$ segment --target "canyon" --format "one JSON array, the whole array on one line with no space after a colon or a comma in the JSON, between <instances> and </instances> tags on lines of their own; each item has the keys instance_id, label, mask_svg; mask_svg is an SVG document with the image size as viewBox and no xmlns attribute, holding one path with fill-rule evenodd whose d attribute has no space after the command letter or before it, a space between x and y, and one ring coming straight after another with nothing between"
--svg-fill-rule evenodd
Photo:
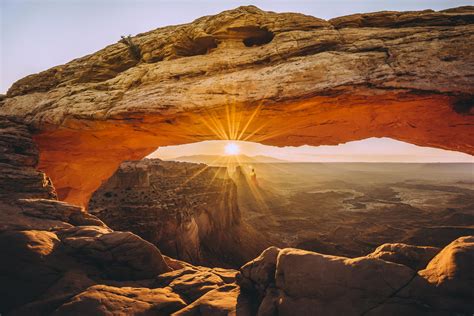
<instances>
[{"instance_id":1,"label":"canyon","mask_svg":"<svg viewBox=\"0 0 474 316\"><path fill-rule=\"evenodd\" d=\"M3 255L0 264L0 313L10 315L296 315L472 315L474 236L456 236L446 245L432 248L422 244L387 243L366 254L352 258L287 247L270 247L238 269L207 267L166 256L154 244L131 232L114 229L114 217L109 225L84 207L94 208L94 201L122 203L101 186L109 178L120 183L121 177L112 177L124 160L140 160L158 147L214 139L244 139L278 146L334 144L374 136L385 136L415 144L474 153L473 105L474 78L474 7L461 7L442 11L384 12L351 15L327 21L301 14L265 12L251 5L198 19L192 23L161 28L120 41L97 52L17 81L0 100L0 243ZM175 208L160 208L171 234L185 239L191 250L184 255L164 247L169 254L193 261L205 254L192 231L193 219L198 227L220 226L199 240L201 246L220 234L222 214L215 213L219 208L186 210L190 216L175 228L166 218ZM138 173L128 192L120 192L129 199L140 190L135 183L146 180L139 171L141 162L124 164ZM225 205L233 227L242 222L236 206ZM216 180L232 195L235 186L224 177ZM227 241L216 237L216 251L229 250ZM183 236L179 228L189 225ZM180 176L176 169L171 176Z\"/></svg>"},{"instance_id":2,"label":"canyon","mask_svg":"<svg viewBox=\"0 0 474 316\"><path fill-rule=\"evenodd\" d=\"M146 159L139 161L129 161L122 163L114 175L93 194L88 206L88 211L102 220L115 230L131 231L146 240L154 244L166 255L194 264L236 268L256 257L271 244L260 237L256 230L242 221L237 195L237 187L225 168L221 167L209 167L203 164L164 161L157 159Z\"/></svg>"}]
</instances>

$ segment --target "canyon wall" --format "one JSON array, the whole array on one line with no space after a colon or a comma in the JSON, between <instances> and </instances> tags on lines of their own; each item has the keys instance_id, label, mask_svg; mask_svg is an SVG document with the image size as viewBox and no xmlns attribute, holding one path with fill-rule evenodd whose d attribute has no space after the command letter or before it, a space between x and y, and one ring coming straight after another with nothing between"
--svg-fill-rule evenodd
<instances>
[{"instance_id":1,"label":"canyon wall","mask_svg":"<svg viewBox=\"0 0 474 316\"><path fill-rule=\"evenodd\" d=\"M60 199L85 206L93 192L115 171L122 161L140 159L159 147L212 139L244 139L278 146L335 144L371 137L389 137L420 145L474 153L473 115L472 111L474 84L474 7L463 7L436 12L431 10L415 12L384 12L352 15L327 21L302 14L265 12L251 5L200 18L188 24L159 28L111 45L94 53L24 78L15 83L1 101L0 114L24 121L36 129L34 139L39 148L40 156L39 166L54 182Z\"/></svg>"},{"instance_id":2,"label":"canyon wall","mask_svg":"<svg viewBox=\"0 0 474 316\"><path fill-rule=\"evenodd\" d=\"M94 193L89 203L88 211L101 219L113 229L130 231L153 243L166 255L195 264L206 265L232 266L237 267L254 257L264 248L261 247L250 254L243 253L247 247L241 244L242 234L251 234L251 231L243 232L240 210L237 204L237 187L227 174L226 168L209 167L203 164L164 161L157 159L146 159L139 161L129 161L122 163L113 176Z\"/></svg>"}]
</instances>

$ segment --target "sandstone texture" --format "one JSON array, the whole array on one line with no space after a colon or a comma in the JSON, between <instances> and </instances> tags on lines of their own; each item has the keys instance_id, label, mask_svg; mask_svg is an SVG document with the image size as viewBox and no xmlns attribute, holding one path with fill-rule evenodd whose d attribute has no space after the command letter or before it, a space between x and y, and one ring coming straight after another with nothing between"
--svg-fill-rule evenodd
<instances>
[{"instance_id":1,"label":"sandstone texture","mask_svg":"<svg viewBox=\"0 0 474 316\"><path fill-rule=\"evenodd\" d=\"M125 287L119 288L101 285L97 285L89 288L85 291L75 296L68 302L59 307L52 315L116 315L120 314L129 315L167 315L186 306L180 296L167 289L152 289Z\"/></svg>"},{"instance_id":2,"label":"sandstone texture","mask_svg":"<svg viewBox=\"0 0 474 316\"><path fill-rule=\"evenodd\" d=\"M40 168L53 179L60 199L85 206L91 195L116 169L123 160L140 159L160 146L214 139L244 139L274 145L334 144L370 137L390 137L416 144L474 153L472 111L474 84L472 79L474 74L474 7L463 7L437 12L430 10L415 12L383 12L346 16L327 21L302 14L265 12L251 5L200 18L191 23L161 28L120 41L94 53L19 80L9 90L0 107L0 114L25 121L35 128L35 139L40 151Z\"/></svg>"},{"instance_id":3,"label":"sandstone texture","mask_svg":"<svg viewBox=\"0 0 474 316\"><path fill-rule=\"evenodd\" d=\"M396 244L384 244L380 246L372 253L366 256L372 258L376 258L391 262L402 264L411 268L415 270L419 270L425 267L431 260L436 255L440 252L440 248L425 246L416 246L398 243Z\"/></svg>"},{"instance_id":4,"label":"sandstone texture","mask_svg":"<svg viewBox=\"0 0 474 316\"><path fill-rule=\"evenodd\" d=\"M450 244L428 263L427 268L418 272L407 266L375 258L371 255L352 259L327 255L291 248L280 249L270 248L263 252L261 256L243 266L237 276L237 282L245 293L257 294L260 299L258 315L415 315L446 315L458 313L467 315L473 311L472 300L472 287L474 283L472 276L472 237L461 237ZM417 247L404 245L413 250ZM380 248L387 249L387 244Z\"/></svg>"},{"instance_id":5,"label":"sandstone texture","mask_svg":"<svg viewBox=\"0 0 474 316\"><path fill-rule=\"evenodd\" d=\"M228 176L226 168L210 167L200 164L166 161L158 159L145 159L140 161L125 161L109 180L103 183L93 195L88 206L88 211L101 219L113 229L129 231L156 245L165 255L194 264L239 267L256 256L267 247L256 232L243 224L237 198L237 188L233 180Z\"/></svg>"},{"instance_id":6,"label":"sandstone texture","mask_svg":"<svg viewBox=\"0 0 474 316\"><path fill-rule=\"evenodd\" d=\"M414 143L472 152L473 8L467 7L437 12L386 12L352 16L326 21L298 14L264 12L254 7L242 7L184 25L163 28L126 39L93 54L23 79L14 84L0 104L0 239L0 313L11 315L170 315L437 315L473 315L473 236L460 237L443 249L420 271L418 267L429 259L408 254L404 246L384 246L381 251L395 254L378 254L350 259L290 248L271 248L239 271L196 266L163 256L155 245L130 232L115 231L80 207L57 201L56 197L84 206L95 189L112 174L123 160L143 157L158 146L215 138L245 138L278 145L329 144L370 136L388 136ZM250 124L224 124L227 113L241 119Z\"/></svg>"},{"instance_id":7,"label":"sandstone texture","mask_svg":"<svg viewBox=\"0 0 474 316\"><path fill-rule=\"evenodd\" d=\"M469 315L473 313L473 236L460 237L429 259L437 249L399 244L383 245L370 255L351 259L291 248L269 248L254 260L244 265L239 271L228 269L197 266L162 255L154 245L129 232L114 231L93 215L76 206L43 197L45 191L42 182L37 182L37 187L30 190L30 194L2 198L0 205L0 246L2 253L0 264L0 313L10 315L245 315L452 315ZM25 131L25 125L10 122L9 127L18 136L16 129ZM34 165L26 163L20 169L34 169ZM22 186L21 178L16 178L14 186ZM0 172L6 174L12 169L4 168Z\"/></svg>"},{"instance_id":8,"label":"sandstone texture","mask_svg":"<svg viewBox=\"0 0 474 316\"><path fill-rule=\"evenodd\" d=\"M10 315L167 315L181 310L194 303L193 308L198 308L202 304L194 302L207 292L231 284L237 288L234 282L237 271L233 270L198 267L162 255L156 246L130 232L114 231L95 216L87 212L81 207L57 201L54 188L43 173L35 170L38 154L27 125L4 119L0 128L0 142L4 145L0 154L0 160L4 167L0 168L0 178L9 179L3 187L11 193L0 196L0 247L2 254L0 265L0 313ZM229 310L229 302L213 303L213 311Z\"/></svg>"}]
</instances>

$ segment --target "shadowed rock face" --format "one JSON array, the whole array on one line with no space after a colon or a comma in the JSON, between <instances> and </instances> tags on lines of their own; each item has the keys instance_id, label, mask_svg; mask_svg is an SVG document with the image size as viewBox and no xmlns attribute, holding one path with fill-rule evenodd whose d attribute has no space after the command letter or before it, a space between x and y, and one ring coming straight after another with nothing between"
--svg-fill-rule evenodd
<instances>
[{"instance_id":1,"label":"shadowed rock face","mask_svg":"<svg viewBox=\"0 0 474 316\"><path fill-rule=\"evenodd\" d=\"M417 272L404 265L394 263L390 260L379 260L372 255L351 259L327 255L291 248L279 249L274 247L266 250L257 258L243 266L237 276L237 281L242 291L260 297L258 315L397 315L446 315L454 313L469 314L473 312L472 301L472 289L473 281L471 269L466 267L474 263L472 255L472 236L458 238L445 248L431 260L425 270ZM418 258L418 254L426 252L426 247L420 247L397 244L392 245L386 244L381 249L390 249L414 260ZM395 262L401 257L392 256ZM411 249L411 255L406 250Z\"/></svg>"},{"instance_id":2,"label":"shadowed rock face","mask_svg":"<svg viewBox=\"0 0 474 316\"><path fill-rule=\"evenodd\" d=\"M459 238L443 249L431 261L424 254L431 256L435 249L398 244L384 245L368 256L353 259L288 248L269 248L254 260L244 265L238 274L236 270L195 266L162 255L154 245L129 232L113 231L93 215L86 213L82 208L52 199L42 198L46 190L55 190L51 185L45 188L42 182L30 182L38 175L32 172L29 178L13 178L10 185L20 188L24 181L37 184L29 192L0 198L0 248L2 252L0 263L0 313L12 315L109 315L113 314L144 315L262 315L315 315L319 314L372 315L469 315L473 313L473 235ZM20 142L29 136L19 132L28 130L24 125L10 121L0 128L0 140L7 149L16 144L20 145L19 152L25 152L31 142ZM0 158L8 168L0 168L0 176L7 178L14 163L21 172L35 168L28 160L8 162L9 150L2 150ZM37 155L31 154L31 161L36 161ZM404 264L416 267L417 272ZM426 268L418 269L428 261ZM6 128L10 133L2 132Z\"/></svg>"},{"instance_id":3,"label":"shadowed rock face","mask_svg":"<svg viewBox=\"0 0 474 316\"><path fill-rule=\"evenodd\" d=\"M5 119L0 122L0 142L3 146L0 152L0 179L10 179L3 188L11 190L10 195L0 195L0 246L2 253L0 264L0 313L15 315L62 315L79 314L108 315L126 310L126 314L154 315L158 314L168 315L192 304L209 291L234 283L235 270L195 267L189 264L163 256L155 246L130 232L113 231L100 220L80 207L55 200L54 189L50 182L36 181L46 176L35 169L38 158L36 148L25 125ZM227 303L231 296L235 302L240 294L235 283L231 295L221 296L222 304L213 299L214 310L231 310L235 309ZM198 308L202 303L195 303L193 308ZM14 188L29 188L24 190Z\"/></svg>"},{"instance_id":4,"label":"shadowed rock face","mask_svg":"<svg viewBox=\"0 0 474 316\"><path fill-rule=\"evenodd\" d=\"M240 212L237 203L237 190L233 181L227 177L226 168L214 168L199 164L162 161L158 159L146 159L141 161L131 161L122 163L117 172L94 193L89 204L89 212L99 217L114 229L131 231L158 246L166 255L195 264L209 264L208 257L214 259L210 262L223 264L228 263L245 262L239 254L241 246L239 239Z\"/></svg>"},{"instance_id":5,"label":"shadowed rock face","mask_svg":"<svg viewBox=\"0 0 474 316\"><path fill-rule=\"evenodd\" d=\"M474 8L466 7L438 12L429 10L418 12L385 12L353 15L327 21L301 14L264 12L255 7L247 6L201 18L189 24L161 28L135 36L126 44L122 42L111 45L95 53L20 80L11 87L0 108L0 113L24 120L36 128L35 140L40 150L40 169L45 171L55 183L60 199L85 206L91 195L116 169L122 161L140 159L160 146L173 145L210 139L245 139L272 145L335 144L375 136L384 136L417 144L474 153L472 117L473 92ZM241 124L226 124L229 116Z\"/></svg>"}]
</instances>

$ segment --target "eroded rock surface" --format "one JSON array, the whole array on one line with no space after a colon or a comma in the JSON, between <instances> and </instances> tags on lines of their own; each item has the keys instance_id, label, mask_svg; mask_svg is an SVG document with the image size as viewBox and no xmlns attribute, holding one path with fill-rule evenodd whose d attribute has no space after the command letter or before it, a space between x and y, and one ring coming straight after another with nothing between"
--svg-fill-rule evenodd
<instances>
[{"instance_id":1,"label":"eroded rock surface","mask_svg":"<svg viewBox=\"0 0 474 316\"><path fill-rule=\"evenodd\" d=\"M316 315L320 314L375 315L431 315L472 314L473 258L472 236L459 238L443 249L429 262L425 269L418 272L404 265L374 258L374 254L364 257L350 259L290 248L280 249L273 247L251 262L243 266L236 277L236 270L195 266L162 255L154 245L129 232L114 231L94 216L77 207L65 203L36 197L44 191L34 189L29 196L14 197L1 200L0 244L3 256L0 262L0 276L2 284L0 295L0 312L15 315L58 315L79 314L108 315L113 314L142 315L167 314L186 315ZM418 253L414 246L384 245L376 253L390 252L404 254L406 248ZM390 255L391 261L399 257Z\"/></svg>"},{"instance_id":2,"label":"eroded rock surface","mask_svg":"<svg viewBox=\"0 0 474 316\"><path fill-rule=\"evenodd\" d=\"M416 246L398 243L394 244L384 244L380 246L372 253L366 256L372 258L376 258L391 262L402 264L411 268L416 271L424 268L431 260L434 256L440 252L440 248L425 246Z\"/></svg>"},{"instance_id":3,"label":"eroded rock surface","mask_svg":"<svg viewBox=\"0 0 474 316\"><path fill-rule=\"evenodd\" d=\"M229 178L226 168L210 167L200 164L166 161L158 159L145 159L140 161L129 161L122 163L116 173L94 193L88 207L89 212L97 216L114 229L119 230L131 231L157 246L164 254L194 264L238 267L254 257L265 248L265 240L260 240L257 233L241 223L242 219L237 199L237 189L233 180ZM252 239L251 244L245 242Z\"/></svg>"},{"instance_id":4,"label":"eroded rock surface","mask_svg":"<svg viewBox=\"0 0 474 316\"><path fill-rule=\"evenodd\" d=\"M129 230L160 247L164 253L172 257L193 263L202 263L202 241L217 241L224 231L230 229L239 224L240 214L235 197L236 191L235 186L231 180L222 178L226 175L225 170L220 170L202 165L162 161L158 159L147 159L142 161L124 162L114 175L95 192L89 204L89 211L102 219L113 228L119 230Z\"/></svg>"},{"instance_id":5,"label":"eroded rock surface","mask_svg":"<svg viewBox=\"0 0 474 316\"><path fill-rule=\"evenodd\" d=\"M385 136L424 146L438 147L470 153L474 152L472 124L474 57L473 6L436 12L429 10L417 12L382 12L347 16L326 21L302 14L265 12L251 5L198 19L188 24L160 28L111 45L97 52L20 80L11 87L0 108L0 114L27 121L37 128L35 138L40 150L40 167L53 179L60 199L86 206L91 194L116 170L122 160L139 160L160 146L214 139L244 139L274 145L334 144L371 137ZM241 123L227 124L230 113L236 113L232 119Z\"/></svg>"},{"instance_id":6,"label":"eroded rock surface","mask_svg":"<svg viewBox=\"0 0 474 316\"><path fill-rule=\"evenodd\" d=\"M454 313L468 314L472 312L472 271L470 267L473 263L471 244L472 237L461 237L449 245L428 263L427 268L418 273L409 267L369 256L352 259L327 255L291 248L281 249L271 248L267 250L258 258L242 267L237 277L237 282L245 293L261 293L258 315L388 315L402 314L407 315L446 315ZM406 244L404 248L416 248ZM380 247L386 249L387 245Z\"/></svg>"},{"instance_id":7,"label":"eroded rock surface","mask_svg":"<svg viewBox=\"0 0 474 316\"><path fill-rule=\"evenodd\" d=\"M132 38L130 43L112 45L96 53L19 81L0 102L0 113L9 117L0 119L0 242L2 253L0 264L0 312L14 315L87 314L130 314L179 313L187 315L255 314L249 304L257 304L259 315L353 314L392 315L472 314L473 262L472 236L460 238L442 250L418 273L404 265L368 257L350 259L294 249L274 249L244 268L239 279L260 285L253 290L263 293L263 300L255 302L245 287L235 286L232 271L205 269L163 257L155 246L130 233L113 231L95 217L72 205L55 201L56 191L44 173L35 169L37 162L53 179L60 197L84 205L102 180L110 176L122 160L141 158L158 146L214 138L222 132L222 138L232 138L241 133L269 144L286 145L334 143L370 136L388 136L420 144L473 152L472 115L472 36L473 8L403 13L386 12L325 21L304 15L267 13L251 6L199 19L191 24L160 29ZM247 118L258 108L259 115L246 130L228 128L214 133L205 119L225 120L224 104L240 106L237 112ZM31 127L36 128L35 141L39 146L39 153L30 135ZM264 262L261 273L253 274L252 264L259 266ZM213 116L203 115L215 107Z\"/></svg>"},{"instance_id":8,"label":"eroded rock surface","mask_svg":"<svg viewBox=\"0 0 474 316\"><path fill-rule=\"evenodd\" d=\"M101 285L97 285L89 288L85 291L75 296L69 301L58 308L52 315L115 315L119 314L132 315L168 315L186 306L180 296L174 293L169 288L157 289L123 287L119 288Z\"/></svg>"},{"instance_id":9,"label":"eroded rock surface","mask_svg":"<svg viewBox=\"0 0 474 316\"><path fill-rule=\"evenodd\" d=\"M0 153L0 160L7 168L0 168L0 177L10 178L9 188L21 187L26 182L30 188L17 194L14 188L11 194L0 198L0 246L2 253L0 264L0 313L12 315L90 314L97 315L124 314L168 314L183 309L209 291L234 282L236 271L198 267L163 256L154 245L129 232L113 231L100 220L80 207L54 200L54 189L51 184L35 180L46 178L43 173L36 171L37 152L28 129L25 125L7 120L8 136L0 132L0 140L6 144ZM196 273L191 277L179 272L170 277L169 285L155 286L157 276L170 274L172 269L186 271L190 269ZM9 177L12 166L30 177ZM15 160L10 150L15 145L17 154L26 153Z\"/></svg>"}]
</instances>

